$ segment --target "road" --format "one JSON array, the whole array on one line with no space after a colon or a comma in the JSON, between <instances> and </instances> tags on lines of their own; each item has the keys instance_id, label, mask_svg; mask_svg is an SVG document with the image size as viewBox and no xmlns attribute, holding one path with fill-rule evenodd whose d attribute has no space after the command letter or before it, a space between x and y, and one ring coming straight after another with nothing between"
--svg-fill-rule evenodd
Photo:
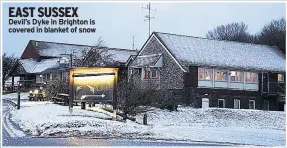
<instances>
[{"instance_id":1,"label":"road","mask_svg":"<svg viewBox=\"0 0 287 148\"><path fill-rule=\"evenodd\" d=\"M232 146L229 144L205 143L201 142L181 142L159 141L137 140L123 139L98 139L92 138L88 139L80 138L72 138L74 137L68 138L34 138L21 130L18 125L11 120L9 112L16 108L6 101L2 101L2 105L3 123L2 127L3 131L3 139L2 137L3 146ZM23 101L28 101L26 100L20 100Z\"/></svg>"}]
</instances>

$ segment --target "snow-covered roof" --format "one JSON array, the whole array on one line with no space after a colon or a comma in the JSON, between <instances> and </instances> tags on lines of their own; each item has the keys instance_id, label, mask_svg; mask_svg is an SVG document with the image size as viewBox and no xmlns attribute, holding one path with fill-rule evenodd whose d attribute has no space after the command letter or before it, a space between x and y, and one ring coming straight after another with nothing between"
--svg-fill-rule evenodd
<instances>
[{"instance_id":1,"label":"snow-covered roof","mask_svg":"<svg viewBox=\"0 0 287 148\"><path fill-rule=\"evenodd\" d=\"M159 39L167 48L175 58L179 61L182 66L186 69L188 65L209 66L228 68L243 69L249 70L264 71L285 71L285 66L286 60L284 54L274 47L264 45L245 43L236 42L230 41L221 41L195 37L165 33L154 32Z\"/></svg>"},{"instance_id":2,"label":"snow-covered roof","mask_svg":"<svg viewBox=\"0 0 287 148\"><path fill-rule=\"evenodd\" d=\"M79 57L83 56L83 54L88 52L92 46L84 45L71 44L54 42L41 41L31 40L32 43L35 48L40 55L40 56L49 57L62 57L61 53L62 54L72 54L77 57Z\"/></svg>"},{"instance_id":3,"label":"snow-covered roof","mask_svg":"<svg viewBox=\"0 0 287 148\"><path fill-rule=\"evenodd\" d=\"M77 58L83 58L90 50L93 46L85 45L72 44L53 42L39 41L31 40L32 43L35 48L40 55L40 56L47 57L63 57L65 56L61 54L72 54ZM136 55L138 51L134 50L126 49L112 48L108 48L107 46L107 54L112 55L112 59L115 61L122 63L124 63L128 60L131 55Z\"/></svg>"},{"instance_id":4,"label":"snow-covered roof","mask_svg":"<svg viewBox=\"0 0 287 148\"><path fill-rule=\"evenodd\" d=\"M129 58L131 55L135 55L137 54L137 50L122 49L114 48L108 48L107 53L109 55L111 55L111 57L113 60L114 61L122 63L126 63Z\"/></svg>"},{"instance_id":5,"label":"snow-covered roof","mask_svg":"<svg viewBox=\"0 0 287 148\"><path fill-rule=\"evenodd\" d=\"M27 73L38 73L42 72L47 69L50 68L56 67L59 66L59 62L58 64L59 58L54 58L52 59L44 59L40 61L38 61L34 59L23 59L19 60L20 63L23 67Z\"/></svg>"},{"instance_id":6,"label":"snow-covered roof","mask_svg":"<svg viewBox=\"0 0 287 148\"><path fill-rule=\"evenodd\" d=\"M148 67L152 66L151 67L155 65L160 58L161 56L161 54L153 54L149 55L145 55L137 56L137 57L132 63L130 66L133 67L145 67L150 66Z\"/></svg>"}]
</instances>

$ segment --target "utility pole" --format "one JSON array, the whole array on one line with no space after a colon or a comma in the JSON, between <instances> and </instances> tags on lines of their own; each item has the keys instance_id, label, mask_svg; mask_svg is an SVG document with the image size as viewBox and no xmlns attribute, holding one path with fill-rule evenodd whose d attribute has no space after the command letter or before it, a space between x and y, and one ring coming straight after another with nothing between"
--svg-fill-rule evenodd
<instances>
[{"instance_id":1,"label":"utility pole","mask_svg":"<svg viewBox=\"0 0 287 148\"><path fill-rule=\"evenodd\" d=\"M133 44L132 48L134 51L134 35L133 38Z\"/></svg>"},{"instance_id":2,"label":"utility pole","mask_svg":"<svg viewBox=\"0 0 287 148\"><path fill-rule=\"evenodd\" d=\"M148 11L148 15L145 16L145 20L143 21L148 21L149 25L149 35L150 37L151 23L151 19L155 18L153 17L151 17L151 11L157 11L152 9L151 10L151 5L149 1L149 4L145 7L141 8L143 9L147 9Z\"/></svg>"}]
</instances>

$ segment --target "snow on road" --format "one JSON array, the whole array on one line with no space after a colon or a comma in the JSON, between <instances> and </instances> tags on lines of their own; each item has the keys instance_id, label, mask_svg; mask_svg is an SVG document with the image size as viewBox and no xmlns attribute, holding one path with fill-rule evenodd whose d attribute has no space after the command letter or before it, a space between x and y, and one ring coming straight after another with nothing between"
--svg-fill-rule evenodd
<instances>
[{"instance_id":1,"label":"snow on road","mask_svg":"<svg viewBox=\"0 0 287 148\"><path fill-rule=\"evenodd\" d=\"M281 146L285 145L285 112L273 111L222 109L209 108L211 109L196 109L189 107L179 107L177 112L170 112L166 110L156 109L147 112L149 125L145 126L131 121L123 122L110 120L111 116L104 113L82 110L78 107L74 108L72 113L70 113L68 107L54 104L50 102L22 102L20 110L13 110L11 113L11 119L15 122L19 124L21 129L36 136L57 136L98 137L120 137L125 138L164 139L175 140L198 141L223 142L253 145L276 146ZM143 114L138 114L136 118L138 122L142 122Z\"/></svg>"}]
</instances>

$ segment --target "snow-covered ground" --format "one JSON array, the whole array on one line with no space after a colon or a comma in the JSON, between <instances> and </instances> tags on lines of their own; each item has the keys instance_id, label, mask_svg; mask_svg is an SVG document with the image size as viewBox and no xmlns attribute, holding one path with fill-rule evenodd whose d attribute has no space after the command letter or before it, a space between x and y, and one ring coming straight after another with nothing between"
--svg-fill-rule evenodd
<instances>
[{"instance_id":1,"label":"snow-covered ground","mask_svg":"<svg viewBox=\"0 0 287 148\"><path fill-rule=\"evenodd\" d=\"M125 123L118 121L112 121L110 116L103 113L99 113L85 110L81 110L80 107L75 107L70 114L68 107L54 104L50 102L22 102L20 110L15 110L11 111L11 119L20 125L20 128L27 132L28 132L35 136L95 136L120 137L123 135L127 137L133 136L131 137L143 136L148 133L150 127L142 125L129 121Z\"/></svg>"},{"instance_id":2,"label":"snow-covered ground","mask_svg":"<svg viewBox=\"0 0 287 148\"><path fill-rule=\"evenodd\" d=\"M157 133L159 138L168 139L186 140L203 141L209 141L224 142L246 144L272 146L284 146L286 139L285 133L286 129L285 124L285 112L273 111L251 110L221 109L217 108L201 109L197 109L189 107L179 107L179 111L175 112L170 112L166 110L156 109L148 112L148 124L153 126L154 133ZM143 114L137 116L137 121L142 121Z\"/></svg>"},{"instance_id":3,"label":"snow-covered ground","mask_svg":"<svg viewBox=\"0 0 287 148\"><path fill-rule=\"evenodd\" d=\"M146 139L157 139L195 141L222 142L252 145L277 146L285 146L285 112L273 111L248 110L222 109L211 108L209 109L197 109L189 107L179 107L177 112L172 112L155 108L147 112L148 118L148 125L146 126L130 121L125 122L117 121L112 121L110 115L97 109L89 109L94 111L81 110L80 107L75 107L70 114L68 107L54 104L50 102L22 102L20 110L15 110L11 111L11 119L20 125L21 129L36 136L56 136L105 137L137 138ZM143 113L136 116L137 122L142 123Z\"/></svg>"},{"instance_id":4,"label":"snow-covered ground","mask_svg":"<svg viewBox=\"0 0 287 148\"><path fill-rule=\"evenodd\" d=\"M2 99L13 100L17 99L18 98L18 94L16 93L11 93L3 95L2 94ZM20 95L20 99L24 99L24 100L28 99L29 93L30 92L23 92L25 93L21 92Z\"/></svg>"}]
</instances>

